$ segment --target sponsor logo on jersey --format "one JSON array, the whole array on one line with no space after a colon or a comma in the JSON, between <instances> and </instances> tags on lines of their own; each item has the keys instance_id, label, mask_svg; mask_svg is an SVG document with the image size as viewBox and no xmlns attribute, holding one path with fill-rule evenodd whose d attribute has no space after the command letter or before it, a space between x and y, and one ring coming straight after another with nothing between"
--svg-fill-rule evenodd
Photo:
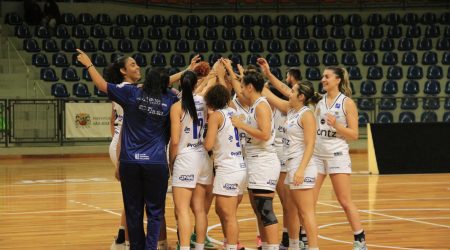
<instances>
[{"instance_id":1,"label":"sponsor logo on jersey","mask_svg":"<svg viewBox=\"0 0 450 250\"><path fill-rule=\"evenodd\" d=\"M341 105L338 103L336 103L335 106L336 108L340 108Z\"/></svg>"},{"instance_id":2,"label":"sponsor logo on jersey","mask_svg":"<svg viewBox=\"0 0 450 250\"><path fill-rule=\"evenodd\" d=\"M186 182L190 182L194 181L194 174L189 174L191 175L180 175L179 180Z\"/></svg>"},{"instance_id":3,"label":"sponsor logo on jersey","mask_svg":"<svg viewBox=\"0 0 450 250\"><path fill-rule=\"evenodd\" d=\"M271 179L267 181L269 182L265 183L273 186L276 186L277 185L277 181L279 180L275 180Z\"/></svg>"},{"instance_id":4,"label":"sponsor logo on jersey","mask_svg":"<svg viewBox=\"0 0 450 250\"><path fill-rule=\"evenodd\" d=\"M333 155L336 156L340 156L344 154L341 152L334 152Z\"/></svg>"},{"instance_id":5,"label":"sponsor logo on jersey","mask_svg":"<svg viewBox=\"0 0 450 250\"><path fill-rule=\"evenodd\" d=\"M185 127L184 129L184 133L189 133L190 132L190 128L189 127Z\"/></svg>"},{"instance_id":6,"label":"sponsor logo on jersey","mask_svg":"<svg viewBox=\"0 0 450 250\"><path fill-rule=\"evenodd\" d=\"M305 177L304 179L304 183L315 183L315 178L313 177Z\"/></svg>"},{"instance_id":7,"label":"sponsor logo on jersey","mask_svg":"<svg viewBox=\"0 0 450 250\"><path fill-rule=\"evenodd\" d=\"M188 143L187 146L189 148L195 148L203 144L200 142L196 142L198 143Z\"/></svg>"},{"instance_id":8,"label":"sponsor logo on jersey","mask_svg":"<svg viewBox=\"0 0 450 250\"><path fill-rule=\"evenodd\" d=\"M76 127L83 127L91 125L91 119L90 114L84 113L80 113L76 115L75 123Z\"/></svg>"},{"instance_id":9,"label":"sponsor logo on jersey","mask_svg":"<svg viewBox=\"0 0 450 250\"><path fill-rule=\"evenodd\" d=\"M242 152L241 151L237 151L235 152L231 152L231 156L241 156L242 154Z\"/></svg>"},{"instance_id":10,"label":"sponsor logo on jersey","mask_svg":"<svg viewBox=\"0 0 450 250\"><path fill-rule=\"evenodd\" d=\"M229 142L233 142L234 137L230 135L228 138Z\"/></svg>"},{"instance_id":11,"label":"sponsor logo on jersey","mask_svg":"<svg viewBox=\"0 0 450 250\"><path fill-rule=\"evenodd\" d=\"M150 158L148 155L144 154L135 153L134 156L136 160L149 160Z\"/></svg>"},{"instance_id":12,"label":"sponsor logo on jersey","mask_svg":"<svg viewBox=\"0 0 450 250\"><path fill-rule=\"evenodd\" d=\"M320 136L334 138L336 137L336 131L329 130L319 129L317 131L317 135Z\"/></svg>"},{"instance_id":13,"label":"sponsor logo on jersey","mask_svg":"<svg viewBox=\"0 0 450 250\"><path fill-rule=\"evenodd\" d=\"M238 188L238 184L236 183L231 183L233 184L229 183L225 183L223 186L224 189L229 190L236 190Z\"/></svg>"},{"instance_id":14,"label":"sponsor logo on jersey","mask_svg":"<svg viewBox=\"0 0 450 250\"><path fill-rule=\"evenodd\" d=\"M322 118L320 121L320 122L323 126L325 123L325 119Z\"/></svg>"}]
</instances>

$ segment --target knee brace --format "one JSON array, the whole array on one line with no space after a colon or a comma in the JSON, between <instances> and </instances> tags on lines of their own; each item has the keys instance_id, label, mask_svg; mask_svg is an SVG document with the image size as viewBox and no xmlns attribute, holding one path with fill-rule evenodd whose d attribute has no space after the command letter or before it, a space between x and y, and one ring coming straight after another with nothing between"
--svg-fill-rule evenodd
<instances>
[{"instance_id":1,"label":"knee brace","mask_svg":"<svg viewBox=\"0 0 450 250\"><path fill-rule=\"evenodd\" d=\"M273 197L254 196L254 201L256 206L256 210L261 219L261 221L264 227L269 226L275 224L279 223L278 222L273 210Z\"/></svg>"}]
</instances>

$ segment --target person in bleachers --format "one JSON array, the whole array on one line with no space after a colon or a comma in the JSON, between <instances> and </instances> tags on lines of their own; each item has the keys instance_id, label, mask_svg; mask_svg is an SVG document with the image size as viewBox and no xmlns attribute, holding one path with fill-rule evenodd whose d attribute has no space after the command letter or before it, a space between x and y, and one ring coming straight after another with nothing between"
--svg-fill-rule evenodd
<instances>
[{"instance_id":1,"label":"person in bleachers","mask_svg":"<svg viewBox=\"0 0 450 250\"><path fill-rule=\"evenodd\" d=\"M25 0L24 3L24 18L26 23L30 25L40 25L43 19L43 13L40 7L37 3L36 0Z\"/></svg>"},{"instance_id":2,"label":"person in bleachers","mask_svg":"<svg viewBox=\"0 0 450 250\"><path fill-rule=\"evenodd\" d=\"M60 14L59 8L55 0L47 0L44 5L44 18L43 20L45 24L52 28L55 28L60 22L61 15Z\"/></svg>"}]
</instances>

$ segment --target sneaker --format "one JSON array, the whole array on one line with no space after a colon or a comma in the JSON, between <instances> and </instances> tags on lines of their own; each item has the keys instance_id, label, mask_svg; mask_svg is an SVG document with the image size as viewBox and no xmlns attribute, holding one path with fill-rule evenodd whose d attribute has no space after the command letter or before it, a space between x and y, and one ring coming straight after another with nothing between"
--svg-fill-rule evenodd
<instances>
[{"instance_id":1,"label":"sneaker","mask_svg":"<svg viewBox=\"0 0 450 250\"><path fill-rule=\"evenodd\" d=\"M360 241L354 241L353 248L353 250L366 250L368 249L364 240L363 242Z\"/></svg>"},{"instance_id":2,"label":"sneaker","mask_svg":"<svg viewBox=\"0 0 450 250\"><path fill-rule=\"evenodd\" d=\"M261 238L262 237L258 236L256 238L256 245L258 250L262 250L262 243Z\"/></svg>"},{"instance_id":3,"label":"sneaker","mask_svg":"<svg viewBox=\"0 0 450 250\"><path fill-rule=\"evenodd\" d=\"M126 242L118 244L116 243L116 239L114 239L114 240L110 247L110 250L125 250L129 249L129 244L126 243Z\"/></svg>"},{"instance_id":4,"label":"sneaker","mask_svg":"<svg viewBox=\"0 0 450 250\"><path fill-rule=\"evenodd\" d=\"M205 249L217 249L217 247L210 241L209 237L206 237L204 248Z\"/></svg>"},{"instance_id":5,"label":"sneaker","mask_svg":"<svg viewBox=\"0 0 450 250\"><path fill-rule=\"evenodd\" d=\"M196 237L196 233L192 233L191 235L190 242L190 247L195 249Z\"/></svg>"},{"instance_id":6,"label":"sneaker","mask_svg":"<svg viewBox=\"0 0 450 250\"><path fill-rule=\"evenodd\" d=\"M237 245L237 250L245 250L244 244L243 246L239 241Z\"/></svg>"},{"instance_id":7,"label":"sneaker","mask_svg":"<svg viewBox=\"0 0 450 250\"><path fill-rule=\"evenodd\" d=\"M308 245L304 245L306 244L302 241L299 241L299 249L302 250L307 250L308 249Z\"/></svg>"},{"instance_id":8,"label":"sneaker","mask_svg":"<svg viewBox=\"0 0 450 250\"><path fill-rule=\"evenodd\" d=\"M289 245L289 237L287 232L283 232L282 235L282 240L279 246L279 248L280 250L284 250L288 249Z\"/></svg>"}]
</instances>

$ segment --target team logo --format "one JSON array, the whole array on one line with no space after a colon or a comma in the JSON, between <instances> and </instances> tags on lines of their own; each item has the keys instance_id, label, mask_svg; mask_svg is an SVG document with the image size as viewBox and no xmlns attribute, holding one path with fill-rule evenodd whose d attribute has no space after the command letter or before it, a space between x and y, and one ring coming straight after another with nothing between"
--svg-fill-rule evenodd
<instances>
[{"instance_id":1,"label":"team logo","mask_svg":"<svg viewBox=\"0 0 450 250\"><path fill-rule=\"evenodd\" d=\"M305 183L314 183L315 182L315 178L307 177L305 177L304 180Z\"/></svg>"},{"instance_id":2,"label":"team logo","mask_svg":"<svg viewBox=\"0 0 450 250\"><path fill-rule=\"evenodd\" d=\"M277 180L270 180L266 183L273 186L276 186L277 182Z\"/></svg>"},{"instance_id":3,"label":"team logo","mask_svg":"<svg viewBox=\"0 0 450 250\"><path fill-rule=\"evenodd\" d=\"M238 188L238 184L236 183L231 184L229 183L225 183L223 187L224 189L229 190L236 190Z\"/></svg>"},{"instance_id":4,"label":"team logo","mask_svg":"<svg viewBox=\"0 0 450 250\"><path fill-rule=\"evenodd\" d=\"M185 133L189 133L190 132L190 128L189 127L185 127L184 132Z\"/></svg>"},{"instance_id":5,"label":"team logo","mask_svg":"<svg viewBox=\"0 0 450 250\"><path fill-rule=\"evenodd\" d=\"M338 108L340 108L340 104L338 103L336 103L335 107Z\"/></svg>"},{"instance_id":6,"label":"team logo","mask_svg":"<svg viewBox=\"0 0 450 250\"><path fill-rule=\"evenodd\" d=\"M325 119L322 118L320 121L320 122L322 125L325 124Z\"/></svg>"},{"instance_id":7,"label":"team logo","mask_svg":"<svg viewBox=\"0 0 450 250\"><path fill-rule=\"evenodd\" d=\"M233 142L234 137L230 135L228 138L229 142Z\"/></svg>"},{"instance_id":8,"label":"team logo","mask_svg":"<svg viewBox=\"0 0 450 250\"><path fill-rule=\"evenodd\" d=\"M89 126L91 123L91 118L89 114L85 113L80 113L76 115L76 118L75 123L76 127L82 127Z\"/></svg>"},{"instance_id":9,"label":"team logo","mask_svg":"<svg viewBox=\"0 0 450 250\"><path fill-rule=\"evenodd\" d=\"M190 174L192 175L180 175L179 180L186 182L190 182L194 181L194 174Z\"/></svg>"}]
</instances>

